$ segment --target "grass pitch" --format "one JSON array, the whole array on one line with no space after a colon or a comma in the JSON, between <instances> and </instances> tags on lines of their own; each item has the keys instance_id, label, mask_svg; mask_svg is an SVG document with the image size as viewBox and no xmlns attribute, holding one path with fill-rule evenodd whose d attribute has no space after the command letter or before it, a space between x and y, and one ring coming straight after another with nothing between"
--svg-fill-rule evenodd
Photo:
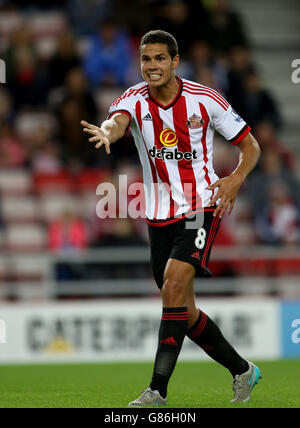
<instances>
[{"instance_id":1,"label":"grass pitch","mask_svg":"<svg viewBox=\"0 0 300 428\"><path fill-rule=\"evenodd\" d=\"M0 408L126 408L128 403L137 397L141 391L147 387L152 374L153 363L114 363L112 364L85 364L0 366ZM229 403L233 396L231 375L227 370L213 362L178 362L169 385L168 400L170 408L218 408L235 407L258 408L300 408L300 360L286 360L273 362L256 362L260 367L263 378L255 388L249 403Z\"/></svg>"}]
</instances>

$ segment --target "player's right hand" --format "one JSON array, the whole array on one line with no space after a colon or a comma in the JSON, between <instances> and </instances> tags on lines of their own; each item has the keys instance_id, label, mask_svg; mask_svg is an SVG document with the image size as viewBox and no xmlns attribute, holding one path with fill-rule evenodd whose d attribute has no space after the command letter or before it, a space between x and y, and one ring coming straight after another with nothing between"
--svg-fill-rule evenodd
<instances>
[{"instance_id":1,"label":"player's right hand","mask_svg":"<svg viewBox=\"0 0 300 428\"><path fill-rule=\"evenodd\" d=\"M110 144L109 140L105 137L103 132L100 127L98 127L83 120L82 120L80 125L84 126L83 131L93 136L89 138L90 143L91 142L98 142L95 146L96 149L100 148L103 144L105 147L106 153L110 155Z\"/></svg>"}]
</instances>

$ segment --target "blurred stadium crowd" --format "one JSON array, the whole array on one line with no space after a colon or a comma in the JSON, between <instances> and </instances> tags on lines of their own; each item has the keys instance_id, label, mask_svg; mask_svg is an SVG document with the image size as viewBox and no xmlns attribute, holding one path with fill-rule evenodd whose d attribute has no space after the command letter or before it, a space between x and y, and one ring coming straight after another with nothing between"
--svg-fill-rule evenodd
<instances>
[{"instance_id":1,"label":"blurred stadium crowd","mask_svg":"<svg viewBox=\"0 0 300 428\"><path fill-rule=\"evenodd\" d=\"M262 153L260 162L243 187L232 216L225 216L216 244L227 245L269 244L276 245L298 245L300 236L300 194L297 176L298 166L296 157L279 137L284 124L273 94L264 88L259 71L254 63L249 39L241 17L227 0L132 0L128 2L116 0L14 1L0 0L0 56L6 63L6 83L0 86L0 245L7 250L31 250L99 247L106 245L147 245L147 233L144 220L99 220L96 215L97 185L103 181L117 183L119 174L128 174L132 181L140 179L140 167L136 149L130 134L113 146L111 155L107 156L104 150L96 151L81 130L80 120L99 124L105 117L112 101L128 87L140 81L138 49L140 37L150 29L163 29L172 33L178 41L181 59L178 75L214 88L227 98L237 112L248 122L261 147ZM214 161L216 171L220 178L230 173L238 162L239 151L216 134Z\"/></svg>"}]
</instances>

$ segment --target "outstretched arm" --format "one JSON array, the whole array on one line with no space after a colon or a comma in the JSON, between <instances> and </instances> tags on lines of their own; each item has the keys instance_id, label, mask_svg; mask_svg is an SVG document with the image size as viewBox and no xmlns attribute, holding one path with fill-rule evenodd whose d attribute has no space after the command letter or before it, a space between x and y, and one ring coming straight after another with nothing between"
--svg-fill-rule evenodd
<instances>
[{"instance_id":1,"label":"outstretched arm","mask_svg":"<svg viewBox=\"0 0 300 428\"><path fill-rule=\"evenodd\" d=\"M106 120L102 123L101 127L91 124L83 120L81 121L81 125L84 126L83 131L91 135L88 141L96 143L95 148L99 149L103 144L108 155L110 153L110 144L118 140L123 137L129 124L129 118L126 114L122 113L116 113L111 119Z\"/></svg>"},{"instance_id":2,"label":"outstretched arm","mask_svg":"<svg viewBox=\"0 0 300 428\"><path fill-rule=\"evenodd\" d=\"M231 213L239 190L244 181L247 176L253 169L257 163L260 153L260 148L255 138L254 138L250 132L238 145L241 152L240 155L239 163L236 169L228 176L218 180L213 184L207 187L207 189L212 190L218 188L216 195L211 200L208 206L214 205L219 198L220 202L215 211L213 216L218 216L221 218L225 213L228 208L228 214Z\"/></svg>"}]
</instances>

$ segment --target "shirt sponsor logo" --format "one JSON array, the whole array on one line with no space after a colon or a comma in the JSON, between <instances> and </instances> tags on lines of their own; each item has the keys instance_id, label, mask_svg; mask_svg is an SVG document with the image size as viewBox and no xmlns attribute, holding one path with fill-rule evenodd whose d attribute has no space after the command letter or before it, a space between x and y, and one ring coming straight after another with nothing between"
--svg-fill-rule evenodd
<instances>
[{"instance_id":1,"label":"shirt sponsor logo","mask_svg":"<svg viewBox=\"0 0 300 428\"><path fill-rule=\"evenodd\" d=\"M162 159L163 161L168 160L177 160L175 161L188 160L197 159L197 152L195 148L192 152L182 152L177 149L176 147L174 151L169 151L164 147L158 150L156 146L153 147L153 148L149 150L149 153L152 158Z\"/></svg>"},{"instance_id":2,"label":"shirt sponsor logo","mask_svg":"<svg viewBox=\"0 0 300 428\"><path fill-rule=\"evenodd\" d=\"M170 147L175 146L178 142L178 138L175 132L172 130L168 128L167 128L163 130L160 135L160 142L165 146Z\"/></svg>"}]
</instances>

